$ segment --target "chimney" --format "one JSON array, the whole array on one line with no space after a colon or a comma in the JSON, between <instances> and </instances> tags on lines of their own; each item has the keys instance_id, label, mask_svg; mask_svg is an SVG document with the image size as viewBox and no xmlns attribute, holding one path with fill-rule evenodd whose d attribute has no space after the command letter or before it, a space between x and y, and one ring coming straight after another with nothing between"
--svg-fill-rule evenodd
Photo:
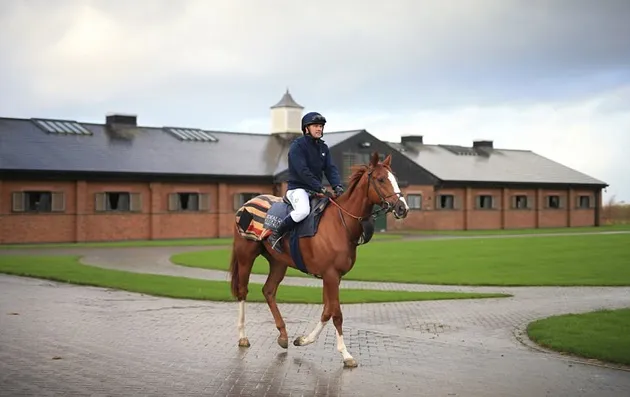
<instances>
[{"instance_id":1,"label":"chimney","mask_svg":"<svg viewBox=\"0 0 630 397\"><path fill-rule=\"evenodd\" d=\"M493 149L493 141L491 140L474 140L473 143L473 148L482 148Z\"/></svg>"},{"instance_id":2,"label":"chimney","mask_svg":"<svg viewBox=\"0 0 630 397\"><path fill-rule=\"evenodd\" d=\"M401 136L401 143L404 145L412 143L423 144L423 136L421 135L403 135L405 136Z\"/></svg>"},{"instance_id":3,"label":"chimney","mask_svg":"<svg viewBox=\"0 0 630 397\"><path fill-rule=\"evenodd\" d=\"M116 113L110 113L106 115L106 130L112 139L120 139L129 141L133 139L139 131L137 128L137 115Z\"/></svg>"},{"instance_id":4,"label":"chimney","mask_svg":"<svg viewBox=\"0 0 630 397\"><path fill-rule=\"evenodd\" d=\"M106 125L109 126L121 125L135 127L137 126L137 115L128 114L114 113L110 113L106 115Z\"/></svg>"}]
</instances>

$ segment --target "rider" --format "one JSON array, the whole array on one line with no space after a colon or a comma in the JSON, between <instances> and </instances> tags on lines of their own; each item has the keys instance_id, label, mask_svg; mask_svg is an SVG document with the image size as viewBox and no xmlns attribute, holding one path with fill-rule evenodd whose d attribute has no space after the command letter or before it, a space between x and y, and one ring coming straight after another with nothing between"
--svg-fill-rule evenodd
<instances>
[{"instance_id":1,"label":"rider","mask_svg":"<svg viewBox=\"0 0 630 397\"><path fill-rule=\"evenodd\" d=\"M298 223L307 217L310 212L310 200L309 193L322 193L331 197L329 193L322 183L322 174L325 174L337 197L344 191L340 178L339 172L332 160L328 146L322 139L324 127L326 120L320 113L311 112L304 115L301 122L303 135L292 142L288 154L288 160L289 176L286 196L291 203L293 209L283 220L280 226L269 239L272 246L277 252L282 252L278 242L281 236L292 229Z\"/></svg>"}]
</instances>

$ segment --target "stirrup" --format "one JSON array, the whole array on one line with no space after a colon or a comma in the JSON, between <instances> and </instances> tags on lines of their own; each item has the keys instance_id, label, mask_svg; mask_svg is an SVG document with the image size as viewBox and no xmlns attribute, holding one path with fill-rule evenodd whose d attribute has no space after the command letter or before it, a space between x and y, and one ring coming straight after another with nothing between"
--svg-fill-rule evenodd
<instances>
[{"instance_id":1,"label":"stirrup","mask_svg":"<svg viewBox=\"0 0 630 397\"><path fill-rule=\"evenodd\" d=\"M281 243L280 243L283 237L282 235L279 235L275 240L273 234L270 238L271 242L271 248L280 253L282 253L282 248Z\"/></svg>"}]
</instances>

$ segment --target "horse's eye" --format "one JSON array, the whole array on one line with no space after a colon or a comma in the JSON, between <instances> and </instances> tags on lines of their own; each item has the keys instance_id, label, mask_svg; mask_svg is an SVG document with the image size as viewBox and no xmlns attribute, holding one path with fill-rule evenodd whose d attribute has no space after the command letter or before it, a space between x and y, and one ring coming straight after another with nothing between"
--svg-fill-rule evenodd
<instances>
[{"instance_id":1,"label":"horse's eye","mask_svg":"<svg viewBox=\"0 0 630 397\"><path fill-rule=\"evenodd\" d=\"M378 182L380 183L384 183L385 182L385 178L381 177L382 178L378 178Z\"/></svg>"}]
</instances>

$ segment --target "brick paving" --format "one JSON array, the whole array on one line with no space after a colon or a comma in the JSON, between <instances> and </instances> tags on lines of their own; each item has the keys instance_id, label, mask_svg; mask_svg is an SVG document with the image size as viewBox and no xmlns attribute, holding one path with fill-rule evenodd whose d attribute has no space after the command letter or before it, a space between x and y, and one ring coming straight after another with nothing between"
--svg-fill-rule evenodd
<instances>
[{"instance_id":1,"label":"brick paving","mask_svg":"<svg viewBox=\"0 0 630 397\"><path fill-rule=\"evenodd\" d=\"M344 305L345 343L360 365L355 369L343 369L340 354L336 351L334 328L330 323L313 345L282 350L276 343L277 332L266 304L247 304L246 331L252 345L248 350L237 348L237 303L207 302L161 298L132 293L0 275L0 395L179 395L254 396L333 395L530 396L625 396L630 388L630 371L595 366L562 355L539 352L519 342L516 335L528 321L554 314L630 306L630 288L514 288L437 286L343 281L342 287L419 290L498 291L514 294L512 298L473 300ZM224 272L175 266L167 260L173 252L209 249L205 247L150 248L138 248L53 250L57 253L86 253L82 261L92 265L136 271L225 280ZM310 332L320 316L320 305L280 304L291 339ZM283 284L321 286L321 280L306 278L286 278ZM264 276L254 277L253 282L264 282ZM50 254L39 249L28 253Z\"/></svg>"}]
</instances>

